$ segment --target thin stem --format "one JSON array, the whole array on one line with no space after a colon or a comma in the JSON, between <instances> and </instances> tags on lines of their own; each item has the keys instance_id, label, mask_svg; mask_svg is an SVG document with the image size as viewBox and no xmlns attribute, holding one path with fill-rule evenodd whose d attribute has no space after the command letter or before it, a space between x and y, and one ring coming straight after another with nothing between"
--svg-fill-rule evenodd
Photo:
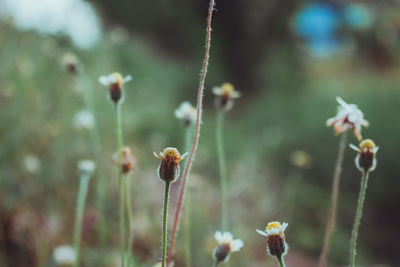
<instances>
[{"instance_id":1,"label":"thin stem","mask_svg":"<svg viewBox=\"0 0 400 267\"><path fill-rule=\"evenodd\" d=\"M131 258L133 257L132 252L132 248L134 236L133 227L133 218L132 207L131 198L130 179L129 174L127 174L126 177L126 186L125 184L126 192L126 205L128 213L128 243L127 245L128 267L132 264L133 259Z\"/></svg>"},{"instance_id":2,"label":"thin stem","mask_svg":"<svg viewBox=\"0 0 400 267\"><path fill-rule=\"evenodd\" d=\"M122 154L123 142L122 127L122 123L121 104L115 104L116 125L116 129L118 154L118 170L119 190L120 200L119 198L120 228L120 245L121 261L122 267L124 267L125 263L125 207L124 202L125 204L124 189L124 181L122 173Z\"/></svg>"},{"instance_id":3,"label":"thin stem","mask_svg":"<svg viewBox=\"0 0 400 267\"><path fill-rule=\"evenodd\" d=\"M198 89L197 100L197 117L196 121L195 132L193 140L192 149L188 159L183 177L179 195L179 198L175 215L174 223L172 232L170 245L168 253L168 259L167 266L169 266L172 258L172 255L180 218L180 215L183 203L184 195L186 187L186 180L190 172L192 163L197 147L199 138L200 130L200 126L202 111L203 98L204 86L207 72L211 39L211 26L212 16L215 0L210 0L207 22L206 39L205 52L203 65L202 72Z\"/></svg>"},{"instance_id":4,"label":"thin stem","mask_svg":"<svg viewBox=\"0 0 400 267\"><path fill-rule=\"evenodd\" d=\"M168 204L169 198L170 182L165 182L164 204L163 209L163 222L162 241L162 267L165 267L166 265L167 245L167 233L168 213Z\"/></svg>"},{"instance_id":5,"label":"thin stem","mask_svg":"<svg viewBox=\"0 0 400 267\"><path fill-rule=\"evenodd\" d=\"M356 249L357 239L360 222L362 216L362 212L365 199L366 192L368 179L369 177L369 171L363 171L362 173L362 177L360 190L357 207L357 210L353 227L350 248L350 267L354 267L355 265Z\"/></svg>"},{"instance_id":6,"label":"thin stem","mask_svg":"<svg viewBox=\"0 0 400 267\"><path fill-rule=\"evenodd\" d=\"M191 267L192 263L191 248L191 219L190 221L191 213L191 196L190 189L187 189L186 198L186 200L184 204L184 226L185 248L186 267ZM192 137L192 129L191 125L185 128L185 150L183 151L187 151L190 149ZM188 186L188 182L187 182L185 186ZM187 179L188 181L189 179L189 174Z\"/></svg>"},{"instance_id":7,"label":"thin stem","mask_svg":"<svg viewBox=\"0 0 400 267\"><path fill-rule=\"evenodd\" d=\"M74 236L74 250L75 248L76 257L74 266L77 267L79 266L80 256L80 251L81 237L83 218L84 211L90 179L90 174L81 174L78 194L77 198L76 209L75 221Z\"/></svg>"},{"instance_id":8,"label":"thin stem","mask_svg":"<svg viewBox=\"0 0 400 267\"><path fill-rule=\"evenodd\" d=\"M219 169L220 177L221 202L221 225L222 231L226 231L228 227L228 223L227 196L227 186L228 188L227 176L226 161L225 156L223 136L224 112L219 110L217 115L216 130L216 140L218 160Z\"/></svg>"},{"instance_id":9,"label":"thin stem","mask_svg":"<svg viewBox=\"0 0 400 267\"><path fill-rule=\"evenodd\" d=\"M327 263L327 257L332 237L334 231L336 216L337 207L339 191L340 178L342 170L344 155L345 148L346 146L348 133L346 132L342 134L339 144L339 149L334 171L332 182L332 188L329 213L326 228L324 242L322 251L320 256L319 267L326 267Z\"/></svg>"},{"instance_id":10,"label":"thin stem","mask_svg":"<svg viewBox=\"0 0 400 267\"><path fill-rule=\"evenodd\" d=\"M286 267L284 260L282 255L279 257L277 257L278 261L280 265L280 267Z\"/></svg>"}]
</instances>

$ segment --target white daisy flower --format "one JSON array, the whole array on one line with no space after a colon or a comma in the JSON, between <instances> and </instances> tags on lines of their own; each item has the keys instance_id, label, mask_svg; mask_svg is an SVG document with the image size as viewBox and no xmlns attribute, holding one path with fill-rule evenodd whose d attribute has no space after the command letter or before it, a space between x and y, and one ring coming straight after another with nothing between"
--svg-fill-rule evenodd
<instances>
[{"instance_id":1,"label":"white daisy flower","mask_svg":"<svg viewBox=\"0 0 400 267\"><path fill-rule=\"evenodd\" d=\"M188 101L185 101L180 104L180 105L174 112L175 117L183 122L185 126L189 126L195 122L197 117L196 110Z\"/></svg>"},{"instance_id":2,"label":"white daisy flower","mask_svg":"<svg viewBox=\"0 0 400 267\"><path fill-rule=\"evenodd\" d=\"M53 259L56 264L60 266L67 266L71 265L71 266L75 263L76 257L75 251L74 248L68 245L63 245L55 248L53 252Z\"/></svg>"},{"instance_id":3,"label":"white daisy flower","mask_svg":"<svg viewBox=\"0 0 400 267\"><path fill-rule=\"evenodd\" d=\"M131 80L132 80L132 76L128 75L124 77L119 73L116 72L108 75L104 75L99 77L99 83L100 83L105 86L109 87L109 97L116 105L123 97L123 92L122 90L125 83Z\"/></svg>"},{"instance_id":4,"label":"white daisy flower","mask_svg":"<svg viewBox=\"0 0 400 267\"><path fill-rule=\"evenodd\" d=\"M226 111L230 110L233 106L233 100L240 97L241 96L240 92L236 91L231 83L225 83L220 86L222 87L213 87L212 91L217 97L215 104L216 103L217 108L221 108L225 111Z\"/></svg>"},{"instance_id":5,"label":"white daisy flower","mask_svg":"<svg viewBox=\"0 0 400 267\"><path fill-rule=\"evenodd\" d=\"M91 129L94 125L95 120L93 115L90 111L86 110L81 110L76 113L73 119L73 124L75 128L80 129Z\"/></svg>"},{"instance_id":6,"label":"white daisy flower","mask_svg":"<svg viewBox=\"0 0 400 267\"><path fill-rule=\"evenodd\" d=\"M275 221L269 223L264 231L258 230L259 229L256 230L259 234L267 237L267 250L268 254L279 257L283 256L287 253L288 247L288 246L285 240L285 236L284 232L286 229L288 225L288 223L282 223Z\"/></svg>"},{"instance_id":7,"label":"white daisy flower","mask_svg":"<svg viewBox=\"0 0 400 267\"><path fill-rule=\"evenodd\" d=\"M357 139L362 140L361 131L362 126L367 126L370 124L364 118L363 112L359 109L357 105L353 104L347 104L341 97L336 97L336 99L339 104L337 114L335 117L330 118L326 121L327 126L334 126L335 133L338 134L345 132L349 129L352 129Z\"/></svg>"},{"instance_id":8,"label":"white daisy flower","mask_svg":"<svg viewBox=\"0 0 400 267\"><path fill-rule=\"evenodd\" d=\"M373 171L376 167L377 162L376 158L376 154L379 149L379 147L375 145L375 143L370 139L365 139L360 143L359 147L356 146L350 143L350 147L356 151L359 152L357 155L355 159L355 163L357 168L362 171Z\"/></svg>"},{"instance_id":9,"label":"white daisy flower","mask_svg":"<svg viewBox=\"0 0 400 267\"><path fill-rule=\"evenodd\" d=\"M214 249L213 253L213 257L216 262L216 263L229 261L228 260L231 252L236 252L240 250L243 246L244 244L242 240L240 239L234 239L232 234L229 232L223 232L217 231L214 236L216 240L218 243L218 247Z\"/></svg>"}]
</instances>

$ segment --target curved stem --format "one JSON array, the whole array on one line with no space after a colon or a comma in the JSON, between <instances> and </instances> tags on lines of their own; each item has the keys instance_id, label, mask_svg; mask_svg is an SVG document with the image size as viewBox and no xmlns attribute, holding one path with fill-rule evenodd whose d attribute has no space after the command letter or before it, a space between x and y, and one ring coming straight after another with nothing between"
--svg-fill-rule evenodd
<instances>
[{"instance_id":1,"label":"curved stem","mask_svg":"<svg viewBox=\"0 0 400 267\"><path fill-rule=\"evenodd\" d=\"M80 250L81 238L83 218L85 205L89 184L90 179L90 175L86 174L82 174L80 180L79 189L77 198L76 209L75 221L74 236L74 248L76 255L74 266L77 267L79 266L80 256Z\"/></svg>"},{"instance_id":2,"label":"curved stem","mask_svg":"<svg viewBox=\"0 0 400 267\"><path fill-rule=\"evenodd\" d=\"M357 239L360 222L362 216L362 212L365 199L366 192L368 179L369 177L369 172L367 171L363 171L362 173L362 177L360 190L357 207L357 210L353 227L350 248L350 267L355 267L356 247Z\"/></svg>"},{"instance_id":3,"label":"curved stem","mask_svg":"<svg viewBox=\"0 0 400 267\"><path fill-rule=\"evenodd\" d=\"M124 181L122 173L122 154L123 142L122 127L122 123L121 104L116 104L115 106L116 124L116 128L118 161L118 171L119 189L119 193L120 197L119 201L120 229L120 243L121 263L122 267L124 267L125 263L125 216L124 193Z\"/></svg>"},{"instance_id":4,"label":"curved stem","mask_svg":"<svg viewBox=\"0 0 400 267\"><path fill-rule=\"evenodd\" d=\"M339 191L340 178L342 170L344 155L345 148L346 146L348 133L346 132L341 135L341 138L339 144L339 149L334 171L332 182L332 188L330 204L330 208L327 222L323 247L320 257L319 266L322 267L326 267L327 261L327 257L332 237L334 231L336 216L337 207Z\"/></svg>"},{"instance_id":5,"label":"curved stem","mask_svg":"<svg viewBox=\"0 0 400 267\"><path fill-rule=\"evenodd\" d=\"M217 147L218 161L220 177L221 203L221 225L222 231L226 231L228 227L227 196L227 186L228 188L226 162L224 148L223 135L224 111L218 111L217 117L216 130L216 143Z\"/></svg>"},{"instance_id":6,"label":"curved stem","mask_svg":"<svg viewBox=\"0 0 400 267\"><path fill-rule=\"evenodd\" d=\"M167 233L168 213L168 206L169 196L170 182L165 182L164 204L163 209L163 221L162 240L162 267L165 267L166 265L167 244Z\"/></svg>"},{"instance_id":7,"label":"curved stem","mask_svg":"<svg viewBox=\"0 0 400 267\"><path fill-rule=\"evenodd\" d=\"M284 260L282 255L279 257L277 257L278 261L280 265L280 267L286 267Z\"/></svg>"},{"instance_id":8,"label":"curved stem","mask_svg":"<svg viewBox=\"0 0 400 267\"><path fill-rule=\"evenodd\" d=\"M215 0L210 0L207 22L206 39L205 52L203 65L197 97L197 116L194 136L191 153L190 153L182 180L177 207L175 215L174 223L171 238L170 246L168 252L168 259L167 266L169 266L172 258L172 255L180 218L181 211L184 197L186 180L190 172L192 163L197 147L199 138L200 130L200 126L202 111L203 97L204 85L206 77L209 58L210 45L211 39L211 26L212 16Z\"/></svg>"},{"instance_id":9,"label":"curved stem","mask_svg":"<svg viewBox=\"0 0 400 267\"><path fill-rule=\"evenodd\" d=\"M191 244L191 219L190 221L191 213L191 196L190 189L184 189L187 190L186 195L186 200L184 204L184 226L185 248L186 267L191 267L192 265ZM183 151L187 151L190 149L192 138L192 128L193 127L189 126L185 128L185 150ZM185 186L187 187L188 185L188 181ZM187 180L189 181L189 174Z\"/></svg>"},{"instance_id":10,"label":"curved stem","mask_svg":"<svg viewBox=\"0 0 400 267\"><path fill-rule=\"evenodd\" d=\"M127 267L130 267L133 262L132 248L133 244L134 237L133 226L133 217L132 208L131 197L130 178L128 173L126 176L126 182L125 186L126 190L126 204L128 215L128 234L127 255L128 259L127 262Z\"/></svg>"}]
</instances>

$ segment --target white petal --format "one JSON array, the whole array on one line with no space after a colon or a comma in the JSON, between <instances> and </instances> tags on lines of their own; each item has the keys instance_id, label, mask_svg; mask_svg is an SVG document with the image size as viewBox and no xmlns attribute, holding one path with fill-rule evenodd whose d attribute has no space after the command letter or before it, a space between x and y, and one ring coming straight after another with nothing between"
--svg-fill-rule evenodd
<instances>
[{"instance_id":1,"label":"white petal","mask_svg":"<svg viewBox=\"0 0 400 267\"><path fill-rule=\"evenodd\" d=\"M243 246L244 244L242 240L240 239L235 239L235 240L231 242L231 252L235 252L240 250Z\"/></svg>"},{"instance_id":2,"label":"white petal","mask_svg":"<svg viewBox=\"0 0 400 267\"><path fill-rule=\"evenodd\" d=\"M223 92L222 88L218 87L213 87L212 90L213 94L218 95L224 94L223 93Z\"/></svg>"},{"instance_id":3,"label":"white petal","mask_svg":"<svg viewBox=\"0 0 400 267\"><path fill-rule=\"evenodd\" d=\"M109 80L109 76L102 75L103 76L100 76L98 81L100 81L98 82L105 86L109 86L110 82Z\"/></svg>"},{"instance_id":4,"label":"white petal","mask_svg":"<svg viewBox=\"0 0 400 267\"><path fill-rule=\"evenodd\" d=\"M224 232L222 237L223 241L223 243L231 244L229 243L231 243L233 239L233 235L229 232Z\"/></svg>"},{"instance_id":5,"label":"white petal","mask_svg":"<svg viewBox=\"0 0 400 267\"><path fill-rule=\"evenodd\" d=\"M354 150L358 152L360 152L360 151L359 147L356 146L352 144L349 144L349 147Z\"/></svg>"},{"instance_id":6,"label":"white petal","mask_svg":"<svg viewBox=\"0 0 400 267\"><path fill-rule=\"evenodd\" d=\"M222 233L219 231L217 231L214 236L217 242L220 244L222 243Z\"/></svg>"},{"instance_id":7,"label":"white petal","mask_svg":"<svg viewBox=\"0 0 400 267\"><path fill-rule=\"evenodd\" d=\"M280 231L284 232L286 229L288 225L289 224L285 222L283 223L282 224L280 230Z\"/></svg>"},{"instance_id":8,"label":"white petal","mask_svg":"<svg viewBox=\"0 0 400 267\"><path fill-rule=\"evenodd\" d=\"M124 82L124 83L132 80L132 76L131 75L127 75L126 77L125 75Z\"/></svg>"},{"instance_id":9,"label":"white petal","mask_svg":"<svg viewBox=\"0 0 400 267\"><path fill-rule=\"evenodd\" d=\"M260 234L260 235L267 236L269 235L265 232L261 230L256 229L256 232Z\"/></svg>"}]
</instances>

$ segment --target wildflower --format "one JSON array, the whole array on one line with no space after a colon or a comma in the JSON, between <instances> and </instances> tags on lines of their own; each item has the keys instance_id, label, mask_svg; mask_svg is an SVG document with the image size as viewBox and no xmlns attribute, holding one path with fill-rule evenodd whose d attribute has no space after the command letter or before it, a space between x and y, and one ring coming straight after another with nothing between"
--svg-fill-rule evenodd
<instances>
[{"instance_id":1,"label":"wildflower","mask_svg":"<svg viewBox=\"0 0 400 267\"><path fill-rule=\"evenodd\" d=\"M361 132L361 127L365 125L365 127L369 125L368 121L365 120L362 111L354 104L347 104L342 98L338 97L336 99L339 104L337 114L336 116L329 119L326 121L327 126L334 126L335 133L338 134L345 132L349 129L352 129L357 139L360 140L362 139Z\"/></svg>"},{"instance_id":2,"label":"wildflower","mask_svg":"<svg viewBox=\"0 0 400 267\"><path fill-rule=\"evenodd\" d=\"M228 261L231 252L235 252L240 250L243 246L244 244L242 240L240 239L233 239L233 235L229 232L223 232L217 231L214 236L218 243L218 247L215 248L213 252L213 257L216 263L217 264L221 262L225 262Z\"/></svg>"},{"instance_id":3,"label":"wildflower","mask_svg":"<svg viewBox=\"0 0 400 267\"><path fill-rule=\"evenodd\" d=\"M288 223L282 223L275 221L268 223L268 224L265 230L266 231L257 230L259 229L256 230L259 234L267 237L267 251L270 255L275 256L279 258L283 256L287 253L288 246L285 240L285 237L284 232L288 225Z\"/></svg>"},{"instance_id":4,"label":"wildflower","mask_svg":"<svg viewBox=\"0 0 400 267\"><path fill-rule=\"evenodd\" d=\"M94 171L96 167L96 165L93 161L89 160L82 160L78 162L78 169L82 174L83 175L91 175Z\"/></svg>"},{"instance_id":5,"label":"wildflower","mask_svg":"<svg viewBox=\"0 0 400 267\"><path fill-rule=\"evenodd\" d=\"M196 115L196 109L187 101L185 101L180 104L180 105L175 111L174 113L176 118L182 121L185 127L186 126L187 127L191 125L195 122L197 116Z\"/></svg>"},{"instance_id":6,"label":"wildflower","mask_svg":"<svg viewBox=\"0 0 400 267\"><path fill-rule=\"evenodd\" d=\"M360 143L359 147L358 147L354 145L350 144L350 147L356 151L360 153L355 157L355 163L358 169L361 171L367 172L372 171L376 168L376 159L375 155L379 148L375 144L372 139L365 139Z\"/></svg>"},{"instance_id":7,"label":"wildflower","mask_svg":"<svg viewBox=\"0 0 400 267\"><path fill-rule=\"evenodd\" d=\"M76 113L73 119L73 124L75 128L80 129L87 129L87 130L92 128L94 124L94 117L92 113L90 111L86 110L81 110Z\"/></svg>"},{"instance_id":8,"label":"wildflower","mask_svg":"<svg viewBox=\"0 0 400 267\"><path fill-rule=\"evenodd\" d=\"M178 178L180 170L179 163L179 162L183 160L187 153L186 153L181 156L177 149L172 147L168 147L164 149L164 151L159 153L159 155L158 155L154 152L153 151L153 155L157 158L161 160L161 163L158 169L159 177L162 180L166 182L173 182Z\"/></svg>"},{"instance_id":9,"label":"wildflower","mask_svg":"<svg viewBox=\"0 0 400 267\"><path fill-rule=\"evenodd\" d=\"M217 108L226 111L230 110L233 106L233 99L239 98L241 96L240 92L236 91L231 83L225 83L220 86L222 87L215 87L212 89L213 93L217 96L216 100L216 104Z\"/></svg>"},{"instance_id":10,"label":"wildflower","mask_svg":"<svg viewBox=\"0 0 400 267\"><path fill-rule=\"evenodd\" d=\"M55 263L59 266L71 266L75 263L76 259L75 249L68 245L63 245L55 248L55 250L53 252L53 258Z\"/></svg>"},{"instance_id":11,"label":"wildflower","mask_svg":"<svg viewBox=\"0 0 400 267\"><path fill-rule=\"evenodd\" d=\"M116 104L118 103L123 96L123 90L122 92L123 86L128 81L132 80L132 76L128 75L124 77L119 73L116 72L108 75L103 75L99 77L99 81L102 85L110 87L109 88L109 95L111 100Z\"/></svg>"},{"instance_id":12,"label":"wildflower","mask_svg":"<svg viewBox=\"0 0 400 267\"><path fill-rule=\"evenodd\" d=\"M66 70L72 74L76 74L77 73L78 59L74 54L70 53L67 53L63 55L62 60L62 64L65 66Z\"/></svg>"},{"instance_id":13,"label":"wildflower","mask_svg":"<svg viewBox=\"0 0 400 267\"><path fill-rule=\"evenodd\" d=\"M28 154L23 159L26 170L32 174L35 174L39 172L41 168L41 162L39 158L36 155L32 154Z\"/></svg>"},{"instance_id":14,"label":"wildflower","mask_svg":"<svg viewBox=\"0 0 400 267\"><path fill-rule=\"evenodd\" d=\"M135 163L134 157L132 155L131 151L129 147L123 147L120 153L122 153L122 158L121 169L123 174L126 174L133 170ZM119 154L118 152L114 154L113 159L114 164L118 165L118 160Z\"/></svg>"}]
</instances>

